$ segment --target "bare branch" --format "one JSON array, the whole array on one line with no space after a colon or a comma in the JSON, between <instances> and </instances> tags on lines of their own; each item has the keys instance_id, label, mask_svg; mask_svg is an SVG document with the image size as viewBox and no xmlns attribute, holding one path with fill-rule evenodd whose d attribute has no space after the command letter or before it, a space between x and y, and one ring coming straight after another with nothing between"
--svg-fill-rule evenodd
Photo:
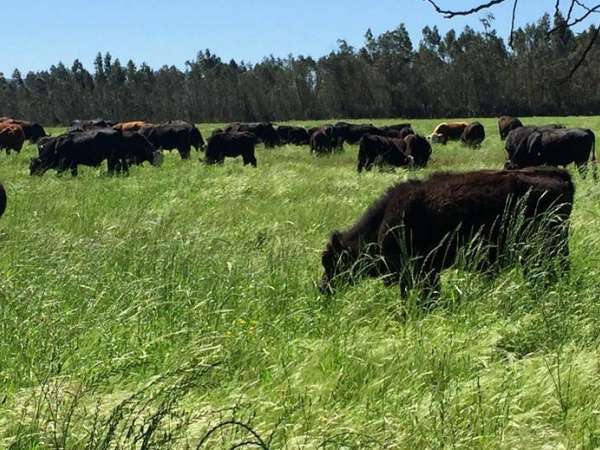
<instances>
[{"instance_id":1,"label":"bare branch","mask_svg":"<svg viewBox=\"0 0 600 450\"><path fill-rule=\"evenodd\" d=\"M518 2L518 0L515 0L514 3L512 12L511 29L510 31L509 46L512 50L513 46L514 31L515 25L516 13ZM560 0L557 0L557 6L559 5L558 4Z\"/></svg>"},{"instance_id":2,"label":"bare branch","mask_svg":"<svg viewBox=\"0 0 600 450\"><path fill-rule=\"evenodd\" d=\"M596 26L593 34L587 46L582 54L576 63L571 69L567 77L561 80L562 83L569 81L584 62L589 52L594 45L600 33L600 26Z\"/></svg>"},{"instance_id":3,"label":"bare branch","mask_svg":"<svg viewBox=\"0 0 600 450\"><path fill-rule=\"evenodd\" d=\"M482 10L504 3L507 0L490 0L489 2L481 4L469 10L459 11L445 10L439 7L434 0L426 0L433 6L437 13L442 14L445 18L449 19L458 16L465 16L469 15L474 14Z\"/></svg>"}]
</instances>

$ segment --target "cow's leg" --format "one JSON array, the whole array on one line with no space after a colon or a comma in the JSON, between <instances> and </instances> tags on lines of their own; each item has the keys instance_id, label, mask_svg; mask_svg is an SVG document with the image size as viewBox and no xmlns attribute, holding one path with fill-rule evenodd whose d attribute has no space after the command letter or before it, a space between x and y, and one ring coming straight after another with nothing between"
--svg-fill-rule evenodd
<instances>
[{"instance_id":1,"label":"cow's leg","mask_svg":"<svg viewBox=\"0 0 600 450\"><path fill-rule=\"evenodd\" d=\"M190 159L191 150L190 146L180 146L179 148L178 146L178 151L182 159L182 160L186 160Z\"/></svg>"},{"instance_id":2,"label":"cow's leg","mask_svg":"<svg viewBox=\"0 0 600 450\"><path fill-rule=\"evenodd\" d=\"M71 176L75 177L78 175L78 171L77 164L75 161L72 161L70 165Z\"/></svg>"},{"instance_id":3,"label":"cow's leg","mask_svg":"<svg viewBox=\"0 0 600 450\"><path fill-rule=\"evenodd\" d=\"M114 175L115 171L116 170L118 161L111 157L107 159L108 176L109 175Z\"/></svg>"},{"instance_id":4,"label":"cow's leg","mask_svg":"<svg viewBox=\"0 0 600 450\"><path fill-rule=\"evenodd\" d=\"M584 180L586 178L588 169L588 165L587 161L583 162L577 162L576 165L578 171Z\"/></svg>"}]
</instances>

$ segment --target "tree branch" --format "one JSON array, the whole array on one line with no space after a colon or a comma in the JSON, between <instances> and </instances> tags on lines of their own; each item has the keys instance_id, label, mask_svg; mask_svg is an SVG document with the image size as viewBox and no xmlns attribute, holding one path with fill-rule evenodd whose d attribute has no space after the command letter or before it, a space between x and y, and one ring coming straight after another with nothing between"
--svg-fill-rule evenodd
<instances>
[{"instance_id":1,"label":"tree branch","mask_svg":"<svg viewBox=\"0 0 600 450\"><path fill-rule=\"evenodd\" d=\"M567 77L563 78L560 82L564 83L571 79L577 70L578 70L585 60L589 52L593 46L597 39L600 32L600 26L597 26L595 29L590 41L581 56L578 60L576 64L572 67Z\"/></svg>"},{"instance_id":2,"label":"tree branch","mask_svg":"<svg viewBox=\"0 0 600 450\"><path fill-rule=\"evenodd\" d=\"M490 0L489 2L481 4L469 10L459 11L445 10L439 7L434 0L425 0L433 6L437 13L442 14L445 18L449 19L458 16L465 16L469 15L474 14L482 10L504 3L507 0Z\"/></svg>"}]
</instances>

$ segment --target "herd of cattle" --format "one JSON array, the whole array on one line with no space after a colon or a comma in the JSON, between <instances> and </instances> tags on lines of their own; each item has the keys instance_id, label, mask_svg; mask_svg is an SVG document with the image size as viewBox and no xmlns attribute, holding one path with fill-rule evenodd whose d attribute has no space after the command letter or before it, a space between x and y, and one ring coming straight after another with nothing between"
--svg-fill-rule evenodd
<instances>
[{"instance_id":1,"label":"herd of cattle","mask_svg":"<svg viewBox=\"0 0 600 450\"><path fill-rule=\"evenodd\" d=\"M590 129L566 128L560 125L526 126L517 118L504 116L498 122L500 138L505 141L507 161L503 170L489 170L461 173L436 173L423 180L412 180L392 186L349 230L333 233L322 256L324 271L321 287L323 292L330 293L341 283L356 280L362 275L381 277L388 283L396 283L404 294L419 280L428 293L439 291L439 277L442 270L454 264L460 248L471 245L474 235L482 242L483 255L473 269L495 274L506 260L504 256L519 240L526 243L531 225L540 225L544 236L541 252L545 260L559 258L558 268L567 268L569 220L573 205L574 187L570 174L562 168L573 162L584 176L591 156L596 179L595 135ZM104 120L76 121L64 134L49 137L40 124L0 117L0 149L20 151L26 139L38 145L38 155L30 164L30 175L40 175L51 168L60 173L69 170L76 176L78 165L98 166L106 160L109 173L126 172L131 164L162 164L162 150L177 150L183 160L189 159L192 148L205 153L204 161L208 164L221 164L226 157L242 157L244 163L256 167L255 147L259 142L269 149L285 144L308 145L312 154L331 154L342 150L345 143L358 145L358 172L384 166L421 168L427 165L432 154L432 144L459 141L471 148L479 148L485 139L485 128L478 122L441 123L428 137L417 135L408 123L382 127L341 122L309 129L295 126L275 126L270 123L233 123L223 129L214 130L207 143L195 125L182 121L171 121L159 124L140 122L116 123ZM511 227L498 226L498 219L517 214L516 207L522 208L523 221ZM0 217L6 208L6 192L0 183ZM532 254L525 253L518 258L526 266L535 265ZM508 233L518 238L511 241Z\"/></svg>"},{"instance_id":2,"label":"herd of cattle","mask_svg":"<svg viewBox=\"0 0 600 450\"><path fill-rule=\"evenodd\" d=\"M0 150L20 152L26 140L38 144L38 157L31 160L30 171L32 175L39 175L52 168L60 172L68 170L76 176L78 165L98 166L106 160L109 173L127 172L130 165L148 163L159 166L162 161L162 150L177 150L182 159L190 159L191 148L205 152L204 161L208 164L222 163L226 157L242 157L244 164L256 166L255 146L260 143L271 149L284 144L307 145L314 154L330 154L342 150L345 143L359 145L357 170L370 170L373 166L414 167L426 167L432 154L432 143L445 144L450 141L461 141L466 147L479 148L485 138L485 130L481 122L440 123L430 136L424 137L416 134L409 123L380 127L343 122L308 129L296 126L275 126L270 123L233 123L223 129L215 129L206 144L200 131L193 124L183 121L172 121L156 124L141 121L118 123L100 119L74 122L66 132L58 136L48 136L42 126L36 123L4 117L0 119ZM507 161L506 168L519 168L545 165L562 166L574 163L584 172L591 154L595 163L595 136L591 130L579 128L565 128L559 125L548 125L540 127L524 126L518 118L504 116L499 119L500 136L506 143Z\"/></svg>"}]
</instances>

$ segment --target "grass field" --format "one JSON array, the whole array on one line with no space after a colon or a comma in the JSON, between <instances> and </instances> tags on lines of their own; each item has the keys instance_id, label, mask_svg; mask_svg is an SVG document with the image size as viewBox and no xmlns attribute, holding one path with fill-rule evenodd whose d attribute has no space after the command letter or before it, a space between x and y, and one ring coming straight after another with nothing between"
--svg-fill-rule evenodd
<instances>
[{"instance_id":1,"label":"grass field","mask_svg":"<svg viewBox=\"0 0 600 450\"><path fill-rule=\"evenodd\" d=\"M312 158L306 148L288 146L271 151L258 148L259 169L243 168L240 160L228 160L223 167L205 167L196 161L182 162L176 153L167 156L162 168L134 167L129 177L108 177L103 169L82 168L77 179L48 172L43 178L29 177L28 162L37 150L30 145L19 155L0 155L0 179L8 190L9 206L0 226L0 448L22 449L195 448L234 448L235 444L273 449L456 448L599 448L600 436L600 185L574 174L577 190L571 238L572 268L570 277L544 290L531 287L516 267L491 280L460 270L446 272L440 305L429 313L400 300L398 290L371 279L326 299L314 287L321 274L320 254L331 231L351 224L391 183L441 170L464 170L501 167L504 157L495 119L483 119L488 137L480 151L467 150L456 144L434 147L432 164L424 171L356 175L356 146L332 157ZM558 122L600 130L600 118L526 118L525 123ZM413 121L414 128L425 135L438 121ZM200 127L205 137L217 125Z\"/></svg>"}]
</instances>

